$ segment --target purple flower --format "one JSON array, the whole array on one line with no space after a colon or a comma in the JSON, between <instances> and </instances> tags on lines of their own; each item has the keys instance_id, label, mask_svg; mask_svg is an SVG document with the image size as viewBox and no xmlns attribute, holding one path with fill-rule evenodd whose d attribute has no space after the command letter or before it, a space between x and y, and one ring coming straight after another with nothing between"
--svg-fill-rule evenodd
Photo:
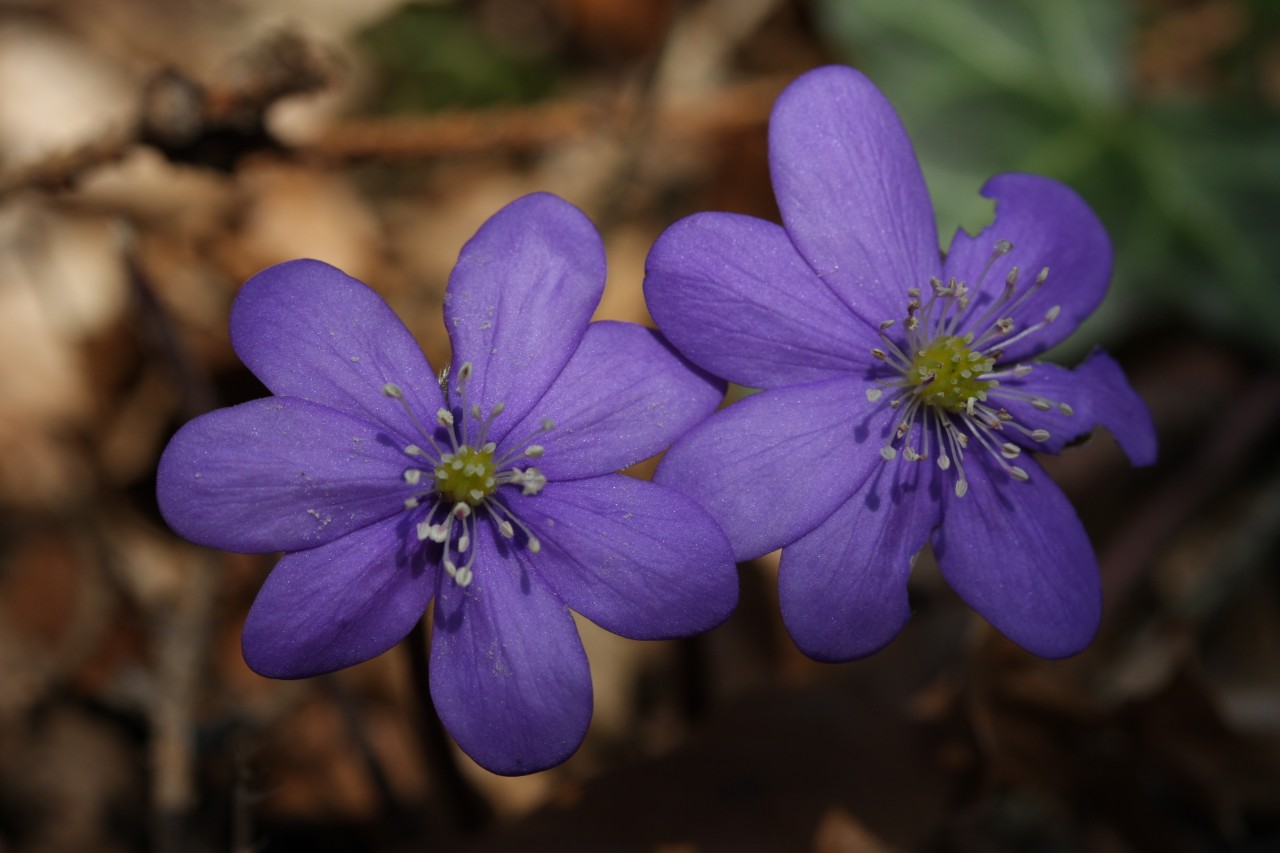
<instances>
[{"instance_id":1,"label":"purple flower","mask_svg":"<svg viewBox=\"0 0 1280 853\"><path fill-rule=\"evenodd\" d=\"M764 390L718 413L674 444L654 477L695 497L721 524L741 561L781 547L780 598L784 623L800 648L815 659L837 661L868 655L890 642L910 616L905 582L916 554L931 542L943 574L963 599L1010 639L1045 658L1071 655L1089 644L1100 620L1101 598L1097 560L1073 508L1027 451L1056 451L1102 424L1137 465L1152 463L1157 449L1150 415L1111 357L1096 351L1074 372L1032 359L1064 338L1100 304L1108 285L1112 254L1105 231L1085 203L1067 186L1025 173L997 175L982 190L997 203L995 222L975 237L958 231L945 258L940 255L931 202L910 143L892 106L862 74L844 67L827 67L805 74L779 96L769 128L771 175L784 226L738 215L708 212L679 221L660 237L647 260L646 296L653 316L670 341L696 364L731 381Z\"/></svg>"},{"instance_id":2,"label":"purple flower","mask_svg":"<svg viewBox=\"0 0 1280 853\"><path fill-rule=\"evenodd\" d=\"M723 621L736 603L737 585L729 544L707 513L674 489L614 473L657 452L717 407L723 387L689 367L650 329L618 322L588 323L604 289L605 263L600 237L583 213L555 196L539 194L516 200L490 219L462 251L446 294L445 319L453 345L453 370L439 380L413 338L384 301L365 285L318 261L299 260L268 268L243 285L231 314L231 342L247 366L276 395L203 415L180 429L159 461L158 492L162 512L173 529L194 542L240 552L286 551L253 604L242 635L245 659L256 672L275 678L299 678L332 671L378 656L405 637L435 597L429 685L441 719L463 750L484 767L503 775L533 772L560 763L579 746L589 723L592 701L589 667L569 609L630 638L665 638L701 632Z\"/></svg>"}]
</instances>

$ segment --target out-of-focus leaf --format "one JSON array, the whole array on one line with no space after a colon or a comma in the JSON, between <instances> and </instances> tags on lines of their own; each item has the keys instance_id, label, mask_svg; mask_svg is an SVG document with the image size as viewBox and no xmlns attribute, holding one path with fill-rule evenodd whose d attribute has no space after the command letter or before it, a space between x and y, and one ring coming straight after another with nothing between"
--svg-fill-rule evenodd
<instances>
[{"instance_id":1,"label":"out-of-focus leaf","mask_svg":"<svg viewBox=\"0 0 1280 853\"><path fill-rule=\"evenodd\" d=\"M1165 310L1194 323L1245 334L1257 343L1280 351L1280 248L1270 233L1280 197L1280 126L1252 87L1238 87L1231 108L1211 103L1170 106L1143 101L1131 86L1129 68L1134 32L1127 5L1104 0L950 0L946 4L913 0L815 0L823 31L838 51L869 74L898 108L915 142L935 201L941 233L947 236L957 221L971 231L990 221L991 208L976 192L989 175L1007 170L1048 174L1076 187L1102 217L1118 249L1115 293L1074 344L1077 349L1129 322L1140 308L1149 317ZM1259 38L1252 32L1237 51L1253 53Z\"/></svg>"},{"instance_id":2,"label":"out-of-focus leaf","mask_svg":"<svg viewBox=\"0 0 1280 853\"><path fill-rule=\"evenodd\" d=\"M362 33L359 42L375 66L379 80L373 99L366 105L369 112L410 112L433 111L451 107L474 107L502 103L523 103L545 96L557 79L557 68L549 58L520 55L492 39L473 23L462 6L409 5Z\"/></svg>"}]
</instances>

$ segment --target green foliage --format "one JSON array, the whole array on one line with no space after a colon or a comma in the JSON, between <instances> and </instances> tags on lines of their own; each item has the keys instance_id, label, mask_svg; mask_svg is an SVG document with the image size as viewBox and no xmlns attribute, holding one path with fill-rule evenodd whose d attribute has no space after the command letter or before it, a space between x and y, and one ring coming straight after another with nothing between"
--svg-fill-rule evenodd
<instances>
[{"instance_id":1,"label":"green foliage","mask_svg":"<svg viewBox=\"0 0 1280 853\"><path fill-rule=\"evenodd\" d=\"M442 5L408 4L393 15L368 29L359 37L359 45L372 60L379 77L377 88L368 106L370 113L429 112L447 108L488 106L493 104L530 102L545 97L557 80L558 70L550 58L527 55L493 39L475 25L464 8L454 4Z\"/></svg>"},{"instance_id":2,"label":"green foliage","mask_svg":"<svg viewBox=\"0 0 1280 853\"><path fill-rule=\"evenodd\" d=\"M1280 241L1273 236L1280 197L1280 127L1247 81L1210 101L1172 104L1142 98L1132 85L1129 50L1135 39L1129 4L1109 0L813 0L823 34L844 58L867 72L898 108L917 146L943 229L961 221L971 231L990 221L991 206L976 193L987 176L1002 171L1029 171L1053 176L1079 189L1105 222L1117 247L1116 289L1082 343L1129 321L1139 304L1148 315L1155 307L1280 352ZM1223 61L1247 70L1255 64L1249 53L1267 42L1255 30ZM1265 1L1249 7L1254 24L1266 24Z\"/></svg>"}]
</instances>

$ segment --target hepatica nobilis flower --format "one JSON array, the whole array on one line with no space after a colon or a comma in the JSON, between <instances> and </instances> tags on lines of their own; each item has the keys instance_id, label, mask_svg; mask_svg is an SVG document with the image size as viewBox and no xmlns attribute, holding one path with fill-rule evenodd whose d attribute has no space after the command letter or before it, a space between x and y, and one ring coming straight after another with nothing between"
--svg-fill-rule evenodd
<instances>
[{"instance_id":1,"label":"hepatica nobilis flower","mask_svg":"<svg viewBox=\"0 0 1280 853\"><path fill-rule=\"evenodd\" d=\"M1009 638L1042 657L1070 656L1089 643L1100 620L1101 598L1097 560L1074 510L1028 451L1054 452L1102 424L1137 465L1154 461L1155 437L1149 414L1112 359L1097 351L1073 372L1033 358L1063 339L1097 306L1107 290L1112 257L1109 240L1095 215L1073 191L1050 179L1024 174L998 174L982 191L996 202L995 222L976 236L958 231L945 258L940 255L933 210L913 149L892 106L865 77L849 68L826 67L800 77L778 98L769 127L771 174L783 225L725 213L701 213L674 224L654 245L647 264L646 295L653 317L671 342L693 361L716 375L762 391L719 412L673 445L654 478L698 498L727 532L740 561L782 547L779 586L783 620L800 649L820 660L845 660L872 653L893 639L908 618L907 576L916 554L931 541L943 575L962 598Z\"/></svg>"},{"instance_id":2,"label":"hepatica nobilis flower","mask_svg":"<svg viewBox=\"0 0 1280 853\"><path fill-rule=\"evenodd\" d=\"M332 671L375 657L403 639L435 598L429 686L441 720L464 751L491 771L512 775L544 769L566 759L582 741L592 710L589 669L570 608L615 633L634 638L664 638L701 632L723 621L736 603L737 583L729 544L708 514L676 490L614 473L657 452L718 406L723 387L682 360L654 332L632 324L589 321L602 293L606 267L599 234L579 210L554 196L538 194L515 201L491 218L463 249L446 293L445 318L453 347L452 369L439 379L409 332L378 294L329 265L304 259L270 267L245 283L231 311L231 339L237 354L275 396L205 414L180 429L158 466L161 512L176 531L194 542L240 552L287 552L269 576L246 619L243 652L252 669L269 677L298 678Z\"/></svg>"}]
</instances>

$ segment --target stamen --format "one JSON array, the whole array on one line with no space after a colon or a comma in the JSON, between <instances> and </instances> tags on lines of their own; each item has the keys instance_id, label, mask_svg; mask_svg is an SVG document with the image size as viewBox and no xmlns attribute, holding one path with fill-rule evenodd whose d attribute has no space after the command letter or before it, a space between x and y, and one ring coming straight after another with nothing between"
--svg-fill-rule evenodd
<instances>
[{"instance_id":1,"label":"stamen","mask_svg":"<svg viewBox=\"0 0 1280 853\"><path fill-rule=\"evenodd\" d=\"M543 419L539 427L519 441L508 445L514 449L494 462L495 468L502 468L515 459L528 454L528 450L534 447L540 448L537 455L541 455L542 449L540 445L528 445L530 441L538 436L552 431L555 427L555 423L548 419Z\"/></svg>"},{"instance_id":2,"label":"stamen","mask_svg":"<svg viewBox=\"0 0 1280 853\"><path fill-rule=\"evenodd\" d=\"M403 391L399 385L388 381L383 387L382 393L389 398L398 401L416 430L425 438L428 445L440 456L441 451L431 434L422 423L405 398ZM404 449L405 454L426 456L417 445L411 444Z\"/></svg>"}]
</instances>

